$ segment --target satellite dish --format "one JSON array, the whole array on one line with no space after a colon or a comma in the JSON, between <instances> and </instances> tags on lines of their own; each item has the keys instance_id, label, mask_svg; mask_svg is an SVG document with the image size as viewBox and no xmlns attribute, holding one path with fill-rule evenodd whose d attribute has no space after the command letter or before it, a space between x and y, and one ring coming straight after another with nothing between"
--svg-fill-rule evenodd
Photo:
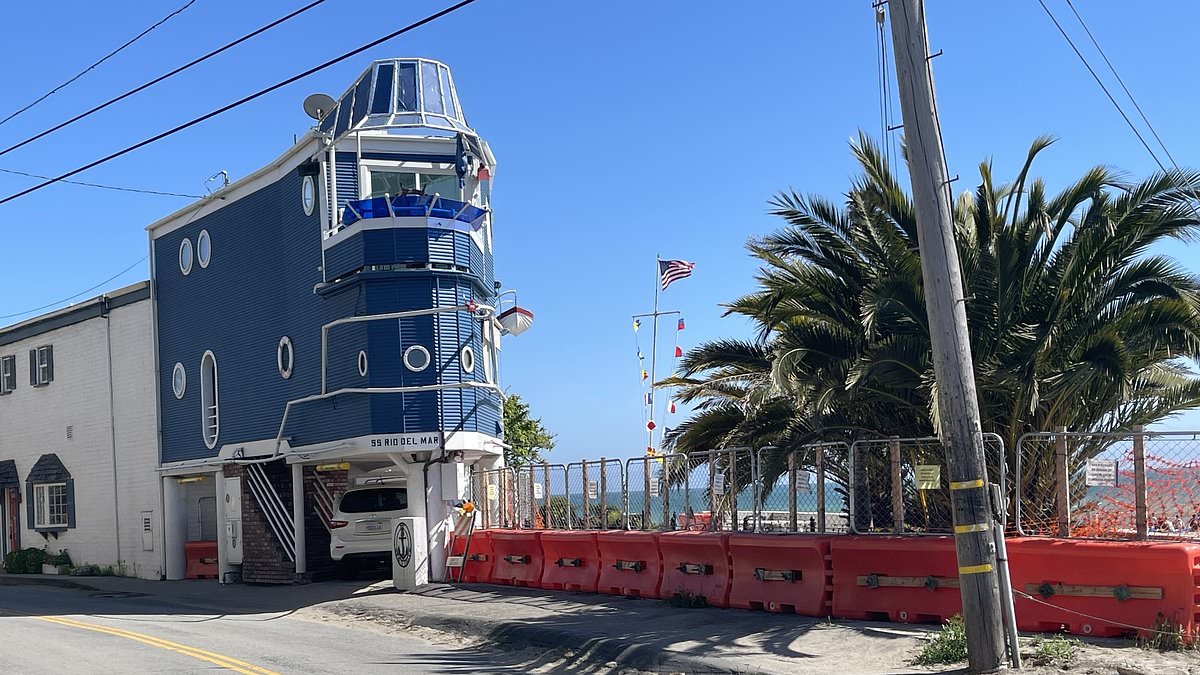
<instances>
[{"instance_id":1,"label":"satellite dish","mask_svg":"<svg viewBox=\"0 0 1200 675\"><path fill-rule=\"evenodd\" d=\"M304 112L309 116L319 122L334 108L336 104L333 98L323 93L314 93L305 98L303 105Z\"/></svg>"}]
</instances>

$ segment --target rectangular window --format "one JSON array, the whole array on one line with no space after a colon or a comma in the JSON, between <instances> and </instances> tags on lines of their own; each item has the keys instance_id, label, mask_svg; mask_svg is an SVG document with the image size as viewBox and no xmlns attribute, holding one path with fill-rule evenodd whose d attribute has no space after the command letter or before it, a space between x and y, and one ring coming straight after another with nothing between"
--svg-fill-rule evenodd
<instances>
[{"instance_id":1,"label":"rectangular window","mask_svg":"<svg viewBox=\"0 0 1200 675\"><path fill-rule=\"evenodd\" d=\"M14 355L0 357L0 395L11 393L16 387L16 357Z\"/></svg>"},{"instance_id":2,"label":"rectangular window","mask_svg":"<svg viewBox=\"0 0 1200 675\"><path fill-rule=\"evenodd\" d=\"M402 190L419 190L427 195L437 194L450 199L458 199L460 194L458 177L453 174L420 173L408 171L392 171L384 169L370 169L370 198L381 197L386 194L393 196L402 194Z\"/></svg>"},{"instance_id":3,"label":"rectangular window","mask_svg":"<svg viewBox=\"0 0 1200 675\"><path fill-rule=\"evenodd\" d=\"M34 386L43 386L48 384L53 381L54 377L53 364L53 347L48 345L42 346L30 351L30 384Z\"/></svg>"},{"instance_id":4,"label":"rectangular window","mask_svg":"<svg viewBox=\"0 0 1200 675\"><path fill-rule=\"evenodd\" d=\"M34 484L35 528L68 527L67 496L66 483L54 483L52 484Z\"/></svg>"}]
</instances>

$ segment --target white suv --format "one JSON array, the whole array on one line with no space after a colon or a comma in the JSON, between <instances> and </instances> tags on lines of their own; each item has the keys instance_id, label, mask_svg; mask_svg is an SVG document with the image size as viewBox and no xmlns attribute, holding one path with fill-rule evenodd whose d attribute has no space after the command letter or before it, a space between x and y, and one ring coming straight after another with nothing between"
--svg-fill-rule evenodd
<instances>
[{"instance_id":1,"label":"white suv","mask_svg":"<svg viewBox=\"0 0 1200 675\"><path fill-rule=\"evenodd\" d=\"M376 562L386 561L391 551L391 519L408 515L408 497L406 487L391 485L369 485L350 489L338 498L330 524L331 529L330 554L334 561L369 559Z\"/></svg>"}]
</instances>

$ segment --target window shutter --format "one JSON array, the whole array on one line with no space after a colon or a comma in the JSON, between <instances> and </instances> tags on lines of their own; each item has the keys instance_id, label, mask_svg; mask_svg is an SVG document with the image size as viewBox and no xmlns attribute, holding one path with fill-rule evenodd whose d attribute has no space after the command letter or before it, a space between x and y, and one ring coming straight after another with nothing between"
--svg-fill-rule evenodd
<instances>
[{"instance_id":1,"label":"window shutter","mask_svg":"<svg viewBox=\"0 0 1200 675\"><path fill-rule=\"evenodd\" d=\"M33 483L26 482L26 504L28 529L33 530L35 529L35 497Z\"/></svg>"},{"instance_id":2,"label":"window shutter","mask_svg":"<svg viewBox=\"0 0 1200 675\"><path fill-rule=\"evenodd\" d=\"M30 386L37 386L38 382L37 375L37 352L35 348L29 352L29 370Z\"/></svg>"},{"instance_id":3,"label":"window shutter","mask_svg":"<svg viewBox=\"0 0 1200 675\"><path fill-rule=\"evenodd\" d=\"M67 520L67 528L76 528L76 518L75 499L74 482L72 478L65 481Z\"/></svg>"},{"instance_id":4,"label":"window shutter","mask_svg":"<svg viewBox=\"0 0 1200 675\"><path fill-rule=\"evenodd\" d=\"M48 383L54 381L54 371L53 350L53 346L47 346L43 348L46 350L47 376L46 382Z\"/></svg>"}]
</instances>

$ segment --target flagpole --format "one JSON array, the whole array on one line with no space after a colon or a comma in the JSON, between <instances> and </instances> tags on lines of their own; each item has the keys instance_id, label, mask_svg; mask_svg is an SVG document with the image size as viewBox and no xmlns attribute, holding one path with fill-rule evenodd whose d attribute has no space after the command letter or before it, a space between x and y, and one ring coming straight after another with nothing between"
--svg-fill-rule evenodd
<instances>
[{"instance_id":1,"label":"flagpole","mask_svg":"<svg viewBox=\"0 0 1200 675\"><path fill-rule=\"evenodd\" d=\"M652 337L652 347L650 389L650 421L655 417L655 401L654 390L656 379L657 335L657 326L659 315L659 298L661 286L660 255L656 253L655 276L655 294L653 314ZM648 448L658 451L654 441L654 429L648 429L649 440Z\"/></svg>"}]
</instances>

